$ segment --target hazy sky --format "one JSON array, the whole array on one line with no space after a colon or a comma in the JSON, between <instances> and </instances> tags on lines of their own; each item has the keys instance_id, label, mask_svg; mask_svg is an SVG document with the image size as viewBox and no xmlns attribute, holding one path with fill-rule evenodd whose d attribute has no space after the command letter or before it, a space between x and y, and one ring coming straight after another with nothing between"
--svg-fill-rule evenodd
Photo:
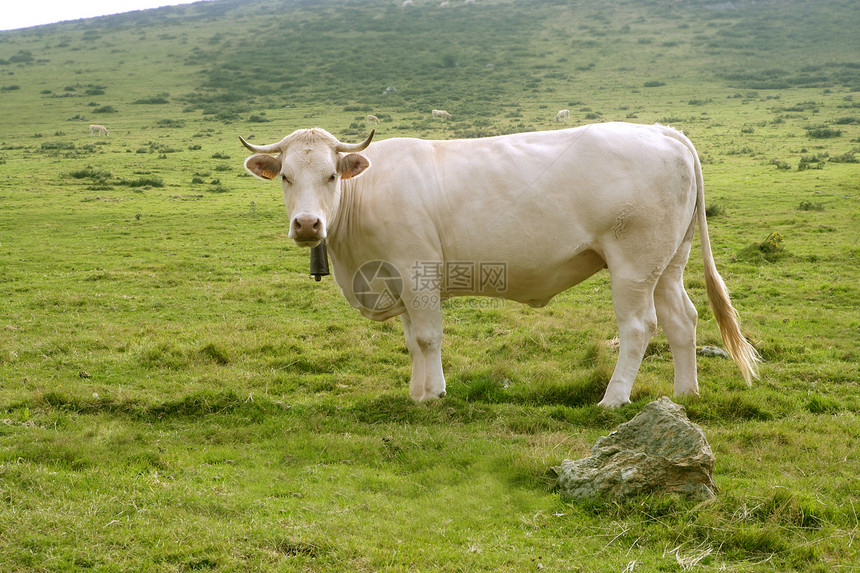
<instances>
[{"instance_id":1,"label":"hazy sky","mask_svg":"<svg viewBox=\"0 0 860 573\"><path fill-rule=\"evenodd\" d=\"M171 5L187 4L197 0L0 0L0 30L9 30L84 18L88 18Z\"/></svg>"}]
</instances>

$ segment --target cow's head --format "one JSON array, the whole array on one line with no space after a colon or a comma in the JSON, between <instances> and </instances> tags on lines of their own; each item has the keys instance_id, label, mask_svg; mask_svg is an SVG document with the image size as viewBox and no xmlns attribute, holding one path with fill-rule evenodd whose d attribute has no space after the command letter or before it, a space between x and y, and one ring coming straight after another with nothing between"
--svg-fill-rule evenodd
<instances>
[{"instance_id":1,"label":"cow's head","mask_svg":"<svg viewBox=\"0 0 860 573\"><path fill-rule=\"evenodd\" d=\"M240 137L242 145L259 154L248 157L245 162L245 167L253 176L266 180L281 178L285 204L290 220L289 236L300 246L314 247L327 237L327 222L332 218L340 198L340 180L358 176L370 166L370 162L359 152L365 149L371 142L374 132L361 144L343 144L323 129L306 129L296 131L278 143L261 146L252 145Z\"/></svg>"}]
</instances>

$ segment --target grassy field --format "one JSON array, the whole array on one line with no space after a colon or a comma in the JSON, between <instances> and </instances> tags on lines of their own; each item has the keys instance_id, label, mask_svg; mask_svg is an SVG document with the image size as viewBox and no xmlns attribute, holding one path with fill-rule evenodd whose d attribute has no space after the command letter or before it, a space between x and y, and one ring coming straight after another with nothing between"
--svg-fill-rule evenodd
<instances>
[{"instance_id":1,"label":"grassy field","mask_svg":"<svg viewBox=\"0 0 860 573\"><path fill-rule=\"evenodd\" d=\"M0 570L5 571L713 571L857 571L860 567L860 202L860 9L850 0L715 3L661 0L524 2L480 0L473 5L416 0L410 9L388 1L217 1L0 34ZM238 134L266 144L300 127L322 126L346 141L363 138L369 112L381 117L376 136L470 137L563 127L552 120L559 109L571 109L570 125L613 120L671 124L689 134L703 159L712 246L746 332L764 357L760 379L748 389L731 361L699 357L701 399L682 401L715 449L718 498L705 504L655 497L587 506L569 503L553 491L549 466L585 456L595 440L672 388L672 358L662 334L653 339L634 388L633 404L613 412L596 407L617 358L605 342L616 335L605 272L537 310L488 299L456 299L448 303L443 357L450 394L434 404L408 401L409 362L399 321L370 323L347 305L331 277L318 284L307 277L308 255L289 242L280 191L244 175ZM694 245L685 284L700 314L699 345L721 344L704 292L700 250ZM111 137L89 137L89 123L106 124ZM432 120L433 108L449 110L451 121Z\"/></svg>"}]
</instances>

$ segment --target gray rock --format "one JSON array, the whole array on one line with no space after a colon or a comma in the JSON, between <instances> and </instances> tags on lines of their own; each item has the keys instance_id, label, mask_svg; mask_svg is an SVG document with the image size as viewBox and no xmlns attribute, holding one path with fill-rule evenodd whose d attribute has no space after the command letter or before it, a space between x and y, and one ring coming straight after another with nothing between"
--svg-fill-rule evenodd
<instances>
[{"instance_id":1,"label":"gray rock","mask_svg":"<svg viewBox=\"0 0 860 573\"><path fill-rule=\"evenodd\" d=\"M729 354L724 350L720 348L713 346L703 346L696 351L697 355L707 357L718 357L727 359L731 359L730 358Z\"/></svg>"},{"instance_id":2,"label":"gray rock","mask_svg":"<svg viewBox=\"0 0 860 573\"><path fill-rule=\"evenodd\" d=\"M674 403L665 396L646 405L640 413L608 435L599 439L593 447L591 456L576 461L564 460L560 466L553 469L558 477L558 486L563 496L579 500L623 498L646 493L677 493L705 500L715 496L716 486L713 480L714 455L701 428L688 420L683 406Z\"/></svg>"}]
</instances>

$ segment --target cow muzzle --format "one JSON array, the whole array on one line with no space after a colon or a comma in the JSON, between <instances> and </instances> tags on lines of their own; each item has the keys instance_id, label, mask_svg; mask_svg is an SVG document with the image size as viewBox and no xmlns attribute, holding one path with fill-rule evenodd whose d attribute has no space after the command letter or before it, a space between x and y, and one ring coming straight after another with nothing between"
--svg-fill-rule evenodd
<instances>
[{"instance_id":1,"label":"cow muzzle","mask_svg":"<svg viewBox=\"0 0 860 573\"><path fill-rule=\"evenodd\" d=\"M291 223L290 236L299 246L310 247L316 247L325 237L325 225L319 216L308 213L304 213L293 218Z\"/></svg>"}]
</instances>

